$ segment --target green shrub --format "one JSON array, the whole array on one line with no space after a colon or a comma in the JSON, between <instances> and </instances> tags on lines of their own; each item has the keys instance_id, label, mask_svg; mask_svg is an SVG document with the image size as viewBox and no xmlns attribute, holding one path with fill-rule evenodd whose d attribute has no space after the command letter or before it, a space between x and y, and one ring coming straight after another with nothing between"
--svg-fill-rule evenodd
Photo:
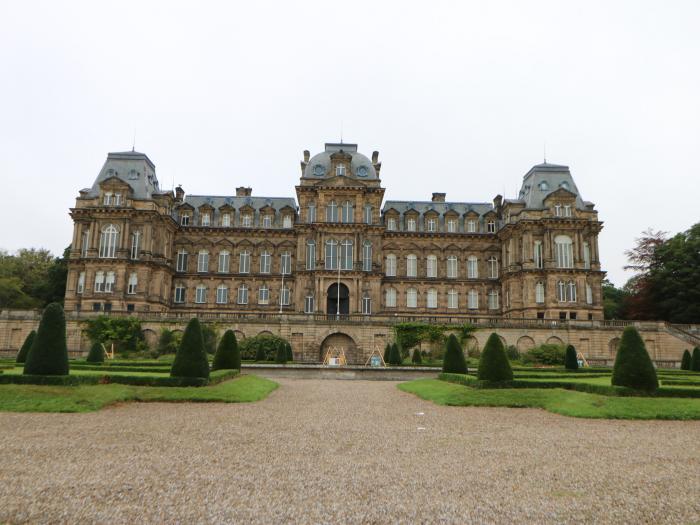
<instances>
[{"instance_id":1,"label":"green shrub","mask_svg":"<svg viewBox=\"0 0 700 525\"><path fill-rule=\"evenodd\" d=\"M391 345L388 364L398 366L402 364L401 352L397 343L396 342Z\"/></svg>"},{"instance_id":2,"label":"green shrub","mask_svg":"<svg viewBox=\"0 0 700 525\"><path fill-rule=\"evenodd\" d=\"M16 359L16 363L25 363L29 350L31 347L36 336L36 331L32 330L28 335L25 340L23 344L18 352Z\"/></svg>"},{"instance_id":3,"label":"green shrub","mask_svg":"<svg viewBox=\"0 0 700 525\"><path fill-rule=\"evenodd\" d=\"M692 354L690 370L693 371L700 371L700 347L695 347Z\"/></svg>"},{"instance_id":4,"label":"green shrub","mask_svg":"<svg viewBox=\"0 0 700 525\"><path fill-rule=\"evenodd\" d=\"M170 377L208 378L210 373L208 360L204 348L204 344L201 326L197 318L192 318L189 322L186 328L171 369Z\"/></svg>"},{"instance_id":5,"label":"green shrub","mask_svg":"<svg viewBox=\"0 0 700 525\"><path fill-rule=\"evenodd\" d=\"M215 354L216 350L217 334L215 329L212 325L208 324L202 324L202 330L203 340L205 352L210 355Z\"/></svg>"},{"instance_id":6,"label":"green shrub","mask_svg":"<svg viewBox=\"0 0 700 525\"><path fill-rule=\"evenodd\" d=\"M565 368L569 370L578 370L578 363L577 354L574 345L567 345L566 349L565 358Z\"/></svg>"},{"instance_id":7,"label":"green shrub","mask_svg":"<svg viewBox=\"0 0 700 525\"><path fill-rule=\"evenodd\" d=\"M452 334L447 338L446 348L443 361L443 373L465 374L468 373L467 365L461 345L454 334Z\"/></svg>"},{"instance_id":8,"label":"green shrub","mask_svg":"<svg viewBox=\"0 0 700 525\"><path fill-rule=\"evenodd\" d=\"M691 366L692 360L690 352L686 349L683 354L682 356L681 365L680 369L688 371L691 370Z\"/></svg>"},{"instance_id":9,"label":"green shrub","mask_svg":"<svg viewBox=\"0 0 700 525\"><path fill-rule=\"evenodd\" d=\"M530 364L555 365L562 365L565 361L565 350L561 345L549 344L544 344L531 349L527 353L522 354L521 359L523 363Z\"/></svg>"},{"instance_id":10,"label":"green shrub","mask_svg":"<svg viewBox=\"0 0 700 525\"><path fill-rule=\"evenodd\" d=\"M387 343L386 347L385 348L383 356L384 362L386 364L390 363L389 362L390 355L391 349L391 344Z\"/></svg>"},{"instance_id":11,"label":"green shrub","mask_svg":"<svg viewBox=\"0 0 700 525\"><path fill-rule=\"evenodd\" d=\"M629 326L624 329L615 360L611 381L612 385L626 387L653 393L658 387L657 375L643 341L637 330L633 326Z\"/></svg>"},{"instance_id":12,"label":"green shrub","mask_svg":"<svg viewBox=\"0 0 700 525\"><path fill-rule=\"evenodd\" d=\"M416 347L413 352L412 359L412 363L418 365L422 364L422 358L420 350Z\"/></svg>"},{"instance_id":13,"label":"green shrub","mask_svg":"<svg viewBox=\"0 0 700 525\"><path fill-rule=\"evenodd\" d=\"M212 366L212 371L223 369L235 369L240 370L241 364L240 354L236 338L234 332L231 330L227 330L224 334L220 341L215 355L214 356Z\"/></svg>"},{"instance_id":14,"label":"green shrub","mask_svg":"<svg viewBox=\"0 0 700 525\"><path fill-rule=\"evenodd\" d=\"M86 359L87 363L104 363L104 349L101 343L95 341L92 345Z\"/></svg>"},{"instance_id":15,"label":"green shrub","mask_svg":"<svg viewBox=\"0 0 700 525\"><path fill-rule=\"evenodd\" d=\"M134 352L141 352L147 350L144 334L143 334L140 321L137 317L132 316L126 317L112 317L108 315L102 315L95 318L86 320L84 332L92 342L101 342L107 347L114 342L116 353L127 355Z\"/></svg>"},{"instance_id":16,"label":"green shrub","mask_svg":"<svg viewBox=\"0 0 700 525\"><path fill-rule=\"evenodd\" d=\"M275 362L278 364L286 364L287 360L287 357L286 344L283 344L278 346L275 358Z\"/></svg>"},{"instance_id":17,"label":"green shrub","mask_svg":"<svg viewBox=\"0 0 700 525\"><path fill-rule=\"evenodd\" d=\"M67 375L69 371L68 354L67 349L65 316L63 308L60 303L50 303L44 311L34 341L28 353L24 368L24 375Z\"/></svg>"},{"instance_id":18,"label":"green shrub","mask_svg":"<svg viewBox=\"0 0 700 525\"><path fill-rule=\"evenodd\" d=\"M512 345L508 345L505 349L507 358L510 360L517 360L520 358L520 354L516 346Z\"/></svg>"},{"instance_id":19,"label":"green shrub","mask_svg":"<svg viewBox=\"0 0 700 525\"><path fill-rule=\"evenodd\" d=\"M180 341L179 332L175 332L166 328L162 328L156 348L156 355L159 356L169 354L176 354Z\"/></svg>"},{"instance_id":20,"label":"green shrub","mask_svg":"<svg viewBox=\"0 0 700 525\"><path fill-rule=\"evenodd\" d=\"M512 381L513 377L513 373L502 342L500 338L496 333L492 333L486 343L483 350L479 363L477 376L479 380L493 382Z\"/></svg>"},{"instance_id":21,"label":"green shrub","mask_svg":"<svg viewBox=\"0 0 700 525\"><path fill-rule=\"evenodd\" d=\"M289 362L293 362L294 358L292 349L291 345L288 341L285 346L286 352L287 361Z\"/></svg>"},{"instance_id":22,"label":"green shrub","mask_svg":"<svg viewBox=\"0 0 700 525\"><path fill-rule=\"evenodd\" d=\"M265 361L274 361L276 357L279 346L284 346L287 342L285 338L269 334L262 334L245 339L239 343L239 347L242 359L246 360Z\"/></svg>"}]
</instances>

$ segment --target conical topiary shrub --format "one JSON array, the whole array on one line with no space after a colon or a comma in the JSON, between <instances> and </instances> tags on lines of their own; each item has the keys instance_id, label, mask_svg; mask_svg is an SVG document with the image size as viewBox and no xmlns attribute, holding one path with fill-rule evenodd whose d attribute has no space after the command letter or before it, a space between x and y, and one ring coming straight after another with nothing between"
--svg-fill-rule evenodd
<instances>
[{"instance_id":1,"label":"conical topiary shrub","mask_svg":"<svg viewBox=\"0 0 700 525\"><path fill-rule=\"evenodd\" d=\"M700 372L700 347L695 347L692 354L691 361L690 370L692 371L696 371Z\"/></svg>"},{"instance_id":2,"label":"conical topiary shrub","mask_svg":"<svg viewBox=\"0 0 700 525\"><path fill-rule=\"evenodd\" d=\"M286 357L288 362L293 362L294 356L293 358L293 353L291 345L289 342L285 342Z\"/></svg>"},{"instance_id":3,"label":"conical topiary shrub","mask_svg":"<svg viewBox=\"0 0 700 525\"><path fill-rule=\"evenodd\" d=\"M567 345L566 349L565 358L565 368L568 370L578 370L578 361L576 351L574 345Z\"/></svg>"},{"instance_id":4,"label":"conical topiary shrub","mask_svg":"<svg viewBox=\"0 0 700 525\"><path fill-rule=\"evenodd\" d=\"M277 347L275 358L275 362L278 364L285 364L287 361L287 357L286 344L279 344Z\"/></svg>"},{"instance_id":5,"label":"conical topiary shrub","mask_svg":"<svg viewBox=\"0 0 700 525\"><path fill-rule=\"evenodd\" d=\"M28 352L24 368L24 374L33 375L67 375L69 371L68 355L66 341L66 332L65 317L63 307L58 303L51 303L45 308L34 340Z\"/></svg>"},{"instance_id":6,"label":"conical topiary shrub","mask_svg":"<svg viewBox=\"0 0 700 525\"><path fill-rule=\"evenodd\" d=\"M486 343L482 352L478 369L478 380L494 382L511 381L513 378L513 373L509 362L507 358L503 344L500 338L496 333L492 333Z\"/></svg>"},{"instance_id":7,"label":"conical topiary shrub","mask_svg":"<svg viewBox=\"0 0 700 525\"><path fill-rule=\"evenodd\" d=\"M220 341L213 359L212 366L212 370L231 369L236 369L240 370L241 366L241 359L236 337L232 330L227 330L224 334Z\"/></svg>"},{"instance_id":8,"label":"conical topiary shrub","mask_svg":"<svg viewBox=\"0 0 700 525\"><path fill-rule=\"evenodd\" d=\"M468 374L468 369L462 347L454 334L451 334L448 338L446 344L446 348L443 360L443 373Z\"/></svg>"},{"instance_id":9,"label":"conical topiary shrub","mask_svg":"<svg viewBox=\"0 0 700 525\"><path fill-rule=\"evenodd\" d=\"M633 326L629 326L624 329L619 345L613 369L611 384L649 392L654 392L658 387L657 375L641 336Z\"/></svg>"},{"instance_id":10,"label":"conical topiary shrub","mask_svg":"<svg viewBox=\"0 0 700 525\"><path fill-rule=\"evenodd\" d=\"M180 377L209 378L209 365L205 349L201 326L197 318L193 318L187 325L173 363L170 373L171 377Z\"/></svg>"},{"instance_id":11,"label":"conical topiary shrub","mask_svg":"<svg viewBox=\"0 0 700 525\"><path fill-rule=\"evenodd\" d=\"M400 351L397 343L393 343L390 348L388 364L396 366L401 366L402 362Z\"/></svg>"},{"instance_id":12,"label":"conical topiary shrub","mask_svg":"<svg viewBox=\"0 0 700 525\"><path fill-rule=\"evenodd\" d=\"M261 344L257 347L255 358L255 362L262 362L267 361L267 354L265 350L265 346Z\"/></svg>"},{"instance_id":13,"label":"conical topiary shrub","mask_svg":"<svg viewBox=\"0 0 700 525\"><path fill-rule=\"evenodd\" d=\"M385 348L383 356L384 362L385 364L389 364L389 361L391 349L391 344L387 344Z\"/></svg>"},{"instance_id":14,"label":"conical topiary shrub","mask_svg":"<svg viewBox=\"0 0 700 525\"><path fill-rule=\"evenodd\" d=\"M16 363L25 363L29 351L31 347L36 336L36 331L32 330L27 336L16 357Z\"/></svg>"},{"instance_id":15,"label":"conical topiary shrub","mask_svg":"<svg viewBox=\"0 0 700 525\"><path fill-rule=\"evenodd\" d=\"M419 348L415 348L413 352L412 359L412 363L418 365L422 364L422 358L421 353Z\"/></svg>"},{"instance_id":16,"label":"conical topiary shrub","mask_svg":"<svg viewBox=\"0 0 700 525\"><path fill-rule=\"evenodd\" d=\"M682 356L681 365L680 369L688 371L691 370L691 366L692 360L690 352L686 349L683 354Z\"/></svg>"},{"instance_id":17,"label":"conical topiary shrub","mask_svg":"<svg viewBox=\"0 0 700 525\"><path fill-rule=\"evenodd\" d=\"M102 344L96 341L91 347L89 352L85 360L90 363L104 363L104 350Z\"/></svg>"}]
</instances>

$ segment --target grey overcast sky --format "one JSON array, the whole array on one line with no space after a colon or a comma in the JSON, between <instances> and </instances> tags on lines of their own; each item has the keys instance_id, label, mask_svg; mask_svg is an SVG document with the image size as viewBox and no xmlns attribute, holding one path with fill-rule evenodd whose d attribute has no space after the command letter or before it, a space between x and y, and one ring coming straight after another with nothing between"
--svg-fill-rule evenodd
<instances>
[{"instance_id":1,"label":"grey overcast sky","mask_svg":"<svg viewBox=\"0 0 700 525\"><path fill-rule=\"evenodd\" d=\"M303 149L319 152L326 141L343 140L357 143L365 155L379 149L383 179L387 199L428 199L433 191L446 191L448 200L489 201L498 193L514 198L526 170L542 161L545 143L548 162L568 164L584 199L594 201L605 226L599 242L603 266L618 286L626 281L624 252L647 226L678 233L698 221L700 122L700 1L594 1L364 2L44 2L7 0L0 3L0 178L4 198L0 211L0 248L45 247L58 254L71 241L72 225L68 212L80 188L91 185L109 152L131 149L135 129L137 149L153 159L162 188L181 183L188 194L232 194L236 185L252 185L254 195L293 196Z\"/></svg>"}]
</instances>

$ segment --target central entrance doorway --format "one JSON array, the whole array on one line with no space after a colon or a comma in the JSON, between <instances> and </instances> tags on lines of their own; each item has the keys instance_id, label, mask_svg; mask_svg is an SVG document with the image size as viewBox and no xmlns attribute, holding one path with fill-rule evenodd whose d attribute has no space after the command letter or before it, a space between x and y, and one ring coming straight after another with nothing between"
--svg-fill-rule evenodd
<instances>
[{"instance_id":1,"label":"central entrance doorway","mask_svg":"<svg viewBox=\"0 0 700 525\"><path fill-rule=\"evenodd\" d=\"M340 314L341 315L345 315L349 314L349 289L344 283L335 283L330 285L327 291L327 314L332 315Z\"/></svg>"}]
</instances>

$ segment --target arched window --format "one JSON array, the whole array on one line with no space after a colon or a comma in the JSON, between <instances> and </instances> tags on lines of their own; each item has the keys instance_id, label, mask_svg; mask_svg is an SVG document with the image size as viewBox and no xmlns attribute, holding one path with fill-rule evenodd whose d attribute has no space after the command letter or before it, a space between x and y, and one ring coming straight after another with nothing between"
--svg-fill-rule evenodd
<instances>
[{"instance_id":1,"label":"arched window","mask_svg":"<svg viewBox=\"0 0 700 525\"><path fill-rule=\"evenodd\" d=\"M447 278L454 279L458 277L458 260L457 256L449 256L447 259Z\"/></svg>"},{"instance_id":2,"label":"arched window","mask_svg":"<svg viewBox=\"0 0 700 525\"><path fill-rule=\"evenodd\" d=\"M201 217L201 221L200 221L202 226L210 226L210 222L211 216L209 212L202 212Z\"/></svg>"},{"instance_id":3,"label":"arched window","mask_svg":"<svg viewBox=\"0 0 700 525\"><path fill-rule=\"evenodd\" d=\"M138 278L136 273L132 272L129 277L128 282L127 294L131 295L136 294L137 285L138 283Z\"/></svg>"},{"instance_id":4,"label":"arched window","mask_svg":"<svg viewBox=\"0 0 700 525\"><path fill-rule=\"evenodd\" d=\"M138 231L136 231L131 234L131 245L130 258L133 260L139 260L140 244L140 239L141 233Z\"/></svg>"},{"instance_id":5,"label":"arched window","mask_svg":"<svg viewBox=\"0 0 700 525\"><path fill-rule=\"evenodd\" d=\"M330 270L338 270L338 243L335 239L331 239L326 241L325 250L325 269Z\"/></svg>"},{"instance_id":6,"label":"arched window","mask_svg":"<svg viewBox=\"0 0 700 525\"><path fill-rule=\"evenodd\" d=\"M288 306L290 303L290 289L285 285L281 287L280 296L280 302L281 306Z\"/></svg>"},{"instance_id":7,"label":"arched window","mask_svg":"<svg viewBox=\"0 0 700 525\"><path fill-rule=\"evenodd\" d=\"M269 288L265 285L264 285L259 288L259 291L258 304L265 305L269 304Z\"/></svg>"},{"instance_id":8,"label":"arched window","mask_svg":"<svg viewBox=\"0 0 700 525\"><path fill-rule=\"evenodd\" d=\"M271 273L271 254L267 251L263 251L260 256L260 273L268 274Z\"/></svg>"},{"instance_id":9,"label":"arched window","mask_svg":"<svg viewBox=\"0 0 700 525\"><path fill-rule=\"evenodd\" d=\"M338 222L338 207L336 201L331 201L326 207L326 222Z\"/></svg>"},{"instance_id":10,"label":"arched window","mask_svg":"<svg viewBox=\"0 0 700 525\"><path fill-rule=\"evenodd\" d=\"M397 262L396 255L392 254L388 254L386 257L385 273L387 277L395 277L397 269Z\"/></svg>"},{"instance_id":11,"label":"arched window","mask_svg":"<svg viewBox=\"0 0 700 525\"><path fill-rule=\"evenodd\" d=\"M341 242L340 248L341 270L353 270L353 241L346 239Z\"/></svg>"},{"instance_id":12,"label":"arched window","mask_svg":"<svg viewBox=\"0 0 700 525\"><path fill-rule=\"evenodd\" d=\"M306 270L315 270L315 258L316 244L314 240L308 240L306 246Z\"/></svg>"},{"instance_id":13,"label":"arched window","mask_svg":"<svg viewBox=\"0 0 700 525\"><path fill-rule=\"evenodd\" d=\"M174 291L174 302L177 303L184 303L185 301L185 289L184 285L180 284L177 284Z\"/></svg>"},{"instance_id":14,"label":"arched window","mask_svg":"<svg viewBox=\"0 0 700 525\"><path fill-rule=\"evenodd\" d=\"M433 288L430 288L427 292L427 307L430 308L437 308L437 296L438 298L437 290Z\"/></svg>"},{"instance_id":15,"label":"arched window","mask_svg":"<svg viewBox=\"0 0 700 525\"><path fill-rule=\"evenodd\" d=\"M559 280L557 284L557 300L560 302L566 302L566 286L564 282L564 281Z\"/></svg>"},{"instance_id":16,"label":"arched window","mask_svg":"<svg viewBox=\"0 0 700 525\"><path fill-rule=\"evenodd\" d=\"M230 213L223 213L221 216L221 226L224 227L230 227L231 223L231 217Z\"/></svg>"},{"instance_id":17,"label":"arched window","mask_svg":"<svg viewBox=\"0 0 700 525\"><path fill-rule=\"evenodd\" d=\"M495 233L496 231L496 221L492 219L490 220L488 220L486 225L487 227L487 233Z\"/></svg>"},{"instance_id":18,"label":"arched window","mask_svg":"<svg viewBox=\"0 0 700 525\"><path fill-rule=\"evenodd\" d=\"M473 219L468 219L466 225L467 233L477 233L477 220Z\"/></svg>"},{"instance_id":19,"label":"arched window","mask_svg":"<svg viewBox=\"0 0 700 525\"><path fill-rule=\"evenodd\" d=\"M491 256L488 260L489 278L493 279L497 279L499 270L498 265L498 261L496 257L495 256Z\"/></svg>"},{"instance_id":20,"label":"arched window","mask_svg":"<svg viewBox=\"0 0 700 525\"><path fill-rule=\"evenodd\" d=\"M247 285L243 284L238 288L237 299L237 303L242 305L244 304L248 304L248 290Z\"/></svg>"},{"instance_id":21,"label":"arched window","mask_svg":"<svg viewBox=\"0 0 700 525\"><path fill-rule=\"evenodd\" d=\"M208 252L205 250L201 250L198 254L197 272L204 273L208 272L208 268L209 256Z\"/></svg>"},{"instance_id":22,"label":"arched window","mask_svg":"<svg viewBox=\"0 0 700 525\"><path fill-rule=\"evenodd\" d=\"M490 290L488 296L488 308L494 310L499 308L499 294L497 290Z\"/></svg>"},{"instance_id":23,"label":"arched window","mask_svg":"<svg viewBox=\"0 0 700 525\"><path fill-rule=\"evenodd\" d=\"M372 243L366 239L363 244L363 271L368 271L366 272L372 271Z\"/></svg>"},{"instance_id":24,"label":"arched window","mask_svg":"<svg viewBox=\"0 0 700 525\"><path fill-rule=\"evenodd\" d=\"M206 286L205 286L201 284L196 287L195 303L201 304L206 303L206 294L207 290Z\"/></svg>"},{"instance_id":25,"label":"arched window","mask_svg":"<svg viewBox=\"0 0 700 525\"><path fill-rule=\"evenodd\" d=\"M437 219L435 218L427 218L426 221L426 230L429 232L436 232L437 230Z\"/></svg>"},{"instance_id":26,"label":"arched window","mask_svg":"<svg viewBox=\"0 0 700 525\"><path fill-rule=\"evenodd\" d=\"M468 292L468 308L471 309L478 309L479 307L478 293L476 290L472 289Z\"/></svg>"},{"instance_id":27,"label":"arched window","mask_svg":"<svg viewBox=\"0 0 700 525\"><path fill-rule=\"evenodd\" d=\"M536 284L535 291L535 302L539 304L541 304L545 302L545 286L543 282L539 282Z\"/></svg>"},{"instance_id":28,"label":"arched window","mask_svg":"<svg viewBox=\"0 0 700 525\"><path fill-rule=\"evenodd\" d=\"M576 302L577 300L577 291L575 282L571 279L567 284L567 300L570 302Z\"/></svg>"},{"instance_id":29,"label":"arched window","mask_svg":"<svg viewBox=\"0 0 700 525\"><path fill-rule=\"evenodd\" d=\"M426 274L428 278L437 278L437 257L434 255L430 255L427 257Z\"/></svg>"},{"instance_id":30,"label":"arched window","mask_svg":"<svg viewBox=\"0 0 700 525\"><path fill-rule=\"evenodd\" d=\"M417 277L417 257L413 254L409 254L407 257L407 277Z\"/></svg>"},{"instance_id":31,"label":"arched window","mask_svg":"<svg viewBox=\"0 0 700 525\"><path fill-rule=\"evenodd\" d=\"M263 216L263 219L262 224L263 228L270 228L272 227L273 219L272 215L267 214Z\"/></svg>"},{"instance_id":32,"label":"arched window","mask_svg":"<svg viewBox=\"0 0 700 525\"><path fill-rule=\"evenodd\" d=\"M81 246L81 257L85 258L86 257L88 256L89 244L89 229L84 231L83 231L82 235Z\"/></svg>"},{"instance_id":33,"label":"arched window","mask_svg":"<svg viewBox=\"0 0 700 525\"><path fill-rule=\"evenodd\" d=\"M217 288L216 296L216 300L217 304L224 304L228 303L228 289L226 285L221 284Z\"/></svg>"},{"instance_id":34,"label":"arched window","mask_svg":"<svg viewBox=\"0 0 700 525\"><path fill-rule=\"evenodd\" d=\"M569 185L567 181L563 181L560 183L560 187L564 189L568 190L570 189Z\"/></svg>"},{"instance_id":35,"label":"arched window","mask_svg":"<svg viewBox=\"0 0 700 525\"><path fill-rule=\"evenodd\" d=\"M114 225L110 224L102 229L100 237L99 250L99 258L116 258L116 253L118 230Z\"/></svg>"},{"instance_id":36,"label":"arched window","mask_svg":"<svg viewBox=\"0 0 700 525\"><path fill-rule=\"evenodd\" d=\"M250 263L251 259L250 254L246 249L240 253L239 266L239 273L246 273L244 274L250 273Z\"/></svg>"},{"instance_id":37,"label":"arched window","mask_svg":"<svg viewBox=\"0 0 700 525\"><path fill-rule=\"evenodd\" d=\"M396 289L394 288L387 288L385 292L385 306L391 308L396 307L396 300L397 296Z\"/></svg>"},{"instance_id":38,"label":"arched window","mask_svg":"<svg viewBox=\"0 0 700 525\"><path fill-rule=\"evenodd\" d=\"M450 233L456 233L457 231L458 223L457 219L455 219L451 218L447 220L447 232Z\"/></svg>"},{"instance_id":39,"label":"arched window","mask_svg":"<svg viewBox=\"0 0 700 525\"><path fill-rule=\"evenodd\" d=\"M558 268L573 268L573 247L571 238L565 235L559 235L554 238L556 263Z\"/></svg>"},{"instance_id":40,"label":"arched window","mask_svg":"<svg viewBox=\"0 0 700 525\"><path fill-rule=\"evenodd\" d=\"M478 262L477 257L472 255L468 257L467 262L467 277L470 279L474 279L478 278Z\"/></svg>"},{"instance_id":41,"label":"arched window","mask_svg":"<svg viewBox=\"0 0 700 525\"><path fill-rule=\"evenodd\" d=\"M410 232L415 232L416 230L416 219L412 217L406 219L406 230Z\"/></svg>"},{"instance_id":42,"label":"arched window","mask_svg":"<svg viewBox=\"0 0 700 525\"><path fill-rule=\"evenodd\" d=\"M342 206L342 213L341 222L346 223L354 223L354 209L352 203L349 201L345 201Z\"/></svg>"},{"instance_id":43,"label":"arched window","mask_svg":"<svg viewBox=\"0 0 700 525\"><path fill-rule=\"evenodd\" d=\"M390 231L396 231L397 227L396 226L396 218L392 217L391 217L387 219L387 230Z\"/></svg>"},{"instance_id":44,"label":"arched window","mask_svg":"<svg viewBox=\"0 0 700 525\"><path fill-rule=\"evenodd\" d=\"M458 307L458 294L457 290L453 289L449 289L447 294L448 300L448 308L451 309L457 309Z\"/></svg>"},{"instance_id":45,"label":"arched window","mask_svg":"<svg viewBox=\"0 0 700 525\"><path fill-rule=\"evenodd\" d=\"M186 272L188 264L188 252L183 249L178 251L177 257L176 270L178 272Z\"/></svg>"},{"instance_id":46,"label":"arched window","mask_svg":"<svg viewBox=\"0 0 700 525\"><path fill-rule=\"evenodd\" d=\"M292 266L291 261L291 254L288 252L283 252L281 255L280 265L281 269L280 273L283 275L290 275Z\"/></svg>"},{"instance_id":47,"label":"arched window","mask_svg":"<svg viewBox=\"0 0 700 525\"><path fill-rule=\"evenodd\" d=\"M540 191L547 191L549 190L549 186L547 182L546 181L542 181L539 183L539 187Z\"/></svg>"},{"instance_id":48,"label":"arched window","mask_svg":"<svg viewBox=\"0 0 700 525\"><path fill-rule=\"evenodd\" d=\"M416 308L417 306L417 290L414 288L410 288L407 290L406 299L406 306L409 308Z\"/></svg>"},{"instance_id":49,"label":"arched window","mask_svg":"<svg viewBox=\"0 0 700 525\"><path fill-rule=\"evenodd\" d=\"M230 268L230 254L227 250L223 250L219 253L218 266L218 273L228 273Z\"/></svg>"}]
</instances>

